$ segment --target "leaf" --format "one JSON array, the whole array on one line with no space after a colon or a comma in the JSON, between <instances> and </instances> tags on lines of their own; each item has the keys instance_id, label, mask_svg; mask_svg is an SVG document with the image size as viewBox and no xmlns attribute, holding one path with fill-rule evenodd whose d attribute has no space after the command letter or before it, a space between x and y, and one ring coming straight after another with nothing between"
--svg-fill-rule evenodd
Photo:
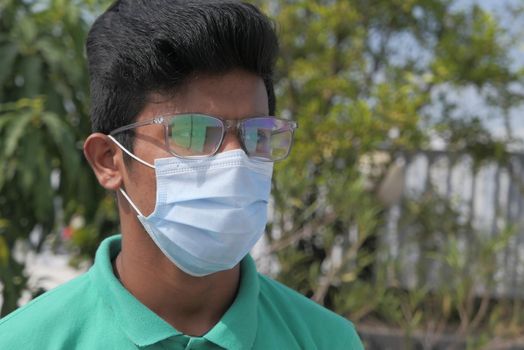
<instances>
[{"instance_id":1,"label":"leaf","mask_svg":"<svg viewBox=\"0 0 524 350\"><path fill-rule=\"evenodd\" d=\"M28 197L32 197L33 192L35 188L38 188L38 192L41 190L35 182L36 180L41 178L43 174L38 172L37 163L39 158L43 156L42 153L43 149L38 139L39 131L34 129L29 129L26 134L24 142L20 144L19 151L16 158L17 161L16 166L16 184L21 194ZM34 208L36 204L32 203L31 206Z\"/></svg>"},{"instance_id":2,"label":"leaf","mask_svg":"<svg viewBox=\"0 0 524 350\"><path fill-rule=\"evenodd\" d=\"M0 136L2 132L2 129L12 121L12 119L17 117L18 116L14 113L7 113L3 114L0 114ZM2 141L2 139L1 138L0 141L0 145ZM1 108L1 104L0 107Z\"/></svg>"},{"instance_id":3,"label":"leaf","mask_svg":"<svg viewBox=\"0 0 524 350\"><path fill-rule=\"evenodd\" d=\"M9 257L9 249L7 244L3 236L1 234L0 237L0 265L3 265L1 266L6 267L8 263Z\"/></svg>"},{"instance_id":4,"label":"leaf","mask_svg":"<svg viewBox=\"0 0 524 350\"><path fill-rule=\"evenodd\" d=\"M16 58L18 51L17 44L10 42L0 47L0 87L3 87L7 78L14 73L13 64ZM1 97L1 90L0 95Z\"/></svg>"},{"instance_id":5,"label":"leaf","mask_svg":"<svg viewBox=\"0 0 524 350\"><path fill-rule=\"evenodd\" d=\"M20 69L22 74L24 78L23 96L31 98L35 97L41 92L42 72L42 61L41 57L34 55L26 58L22 61Z\"/></svg>"},{"instance_id":6,"label":"leaf","mask_svg":"<svg viewBox=\"0 0 524 350\"><path fill-rule=\"evenodd\" d=\"M51 137L52 140L61 154L62 169L66 173L61 175L70 176L76 173L80 162L80 153L76 147L74 137L73 138L74 132L68 124L63 121L55 114L50 112L47 112L42 114L42 121Z\"/></svg>"},{"instance_id":7,"label":"leaf","mask_svg":"<svg viewBox=\"0 0 524 350\"><path fill-rule=\"evenodd\" d=\"M36 24L33 18L29 16L23 16L15 28L17 36L19 34L19 40L28 48L32 47L34 39L35 39L38 33L38 29Z\"/></svg>"},{"instance_id":8,"label":"leaf","mask_svg":"<svg viewBox=\"0 0 524 350\"><path fill-rule=\"evenodd\" d=\"M4 151L4 157L7 158L11 157L16 149L17 146L24 133L26 127L32 119L32 112L25 112L17 118L13 118L13 119L5 133L6 133L6 139Z\"/></svg>"},{"instance_id":9,"label":"leaf","mask_svg":"<svg viewBox=\"0 0 524 350\"><path fill-rule=\"evenodd\" d=\"M5 219L0 219L0 229L3 229L9 227L9 220Z\"/></svg>"},{"instance_id":10,"label":"leaf","mask_svg":"<svg viewBox=\"0 0 524 350\"><path fill-rule=\"evenodd\" d=\"M60 119L55 113L49 112L44 112L41 117L42 122L46 127L50 135L53 142L58 145L64 145L64 142L68 147L73 143L72 132L69 128L67 124Z\"/></svg>"}]
</instances>

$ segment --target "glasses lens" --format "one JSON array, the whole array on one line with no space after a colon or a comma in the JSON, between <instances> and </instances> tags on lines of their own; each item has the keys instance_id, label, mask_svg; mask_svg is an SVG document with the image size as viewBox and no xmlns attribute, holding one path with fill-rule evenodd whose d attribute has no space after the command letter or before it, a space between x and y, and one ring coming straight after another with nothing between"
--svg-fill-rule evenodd
<instances>
[{"instance_id":1,"label":"glasses lens","mask_svg":"<svg viewBox=\"0 0 524 350\"><path fill-rule=\"evenodd\" d=\"M252 157L256 157L273 161L279 160L285 158L289 152L293 136L292 129L289 122L269 117L256 118L248 119L243 122L242 129L243 141L247 154Z\"/></svg>"},{"instance_id":2,"label":"glasses lens","mask_svg":"<svg viewBox=\"0 0 524 350\"><path fill-rule=\"evenodd\" d=\"M194 114L189 114L185 115L176 115L170 119L170 147L173 152L181 156L200 156L213 154L218 149L223 133L223 127L220 120L210 116Z\"/></svg>"}]
</instances>

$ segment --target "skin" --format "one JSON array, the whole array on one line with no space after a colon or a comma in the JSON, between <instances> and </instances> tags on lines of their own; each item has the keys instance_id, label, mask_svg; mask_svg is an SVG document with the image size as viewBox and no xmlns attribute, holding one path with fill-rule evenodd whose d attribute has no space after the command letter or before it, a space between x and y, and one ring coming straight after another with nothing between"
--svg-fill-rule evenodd
<instances>
[{"instance_id":1,"label":"skin","mask_svg":"<svg viewBox=\"0 0 524 350\"><path fill-rule=\"evenodd\" d=\"M122 249L114 262L114 269L122 284L140 301L179 331L192 336L201 336L210 330L220 319L234 301L239 283L240 273L239 264L232 269L201 277L193 277L178 269L158 248L138 220L135 212L118 190L122 187L145 216L152 213L155 205L156 183L154 170L133 160L127 167L124 163L123 152L105 134L95 133L89 136L84 145L84 153L100 184L107 190L116 191L122 235ZM167 97L152 93L150 100L135 120L148 120L159 115L188 112L198 112L230 119L239 119L249 116L268 115L268 98L263 80L257 76L242 70L234 70L222 75L196 75L172 96ZM156 158L170 157L164 142L162 126L153 125L136 129L134 155L152 164ZM226 136L219 152L240 148L239 139L230 131Z\"/></svg>"}]
</instances>

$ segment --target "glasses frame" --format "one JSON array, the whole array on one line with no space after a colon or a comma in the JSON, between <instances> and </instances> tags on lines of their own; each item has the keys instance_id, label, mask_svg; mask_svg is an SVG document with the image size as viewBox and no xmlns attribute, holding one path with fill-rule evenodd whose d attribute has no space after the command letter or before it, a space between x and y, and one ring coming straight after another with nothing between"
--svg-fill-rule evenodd
<instances>
[{"instance_id":1,"label":"glasses frame","mask_svg":"<svg viewBox=\"0 0 524 350\"><path fill-rule=\"evenodd\" d=\"M298 127L297 122L272 116L255 116L238 119L227 119L216 116L209 115L201 113L182 113L173 115L159 116L155 117L149 120L135 122L115 129L108 134L112 136L125 131L148 125L164 125L164 142L169 152L176 157L186 159L199 159L211 157L217 154L222 145L226 135L231 128L235 130L242 148L250 158L254 158L261 161L270 162L280 161L287 158L293 145L294 139L294 132ZM170 125L169 121L173 118L181 116L187 116L190 115L195 115L208 117L219 121L222 127L222 134L219 142L214 152L208 155L183 156L178 154L172 150L169 140L169 131ZM258 119L267 119L269 118L274 119L283 123L285 127L278 130L284 132L291 131L291 139L289 147L285 155L275 160L254 156L250 156L244 144L243 136L241 134L242 124L249 120Z\"/></svg>"}]
</instances>

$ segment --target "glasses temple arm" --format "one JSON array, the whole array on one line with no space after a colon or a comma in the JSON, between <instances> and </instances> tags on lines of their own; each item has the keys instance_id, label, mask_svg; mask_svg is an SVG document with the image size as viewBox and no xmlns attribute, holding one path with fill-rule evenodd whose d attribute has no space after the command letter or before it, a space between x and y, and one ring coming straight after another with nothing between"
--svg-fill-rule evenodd
<instances>
[{"instance_id":1,"label":"glasses temple arm","mask_svg":"<svg viewBox=\"0 0 524 350\"><path fill-rule=\"evenodd\" d=\"M142 121L141 121L126 125L118 128L110 132L109 135L114 135L121 132L132 129L138 127L154 124L160 124L159 120L156 118L152 120Z\"/></svg>"}]
</instances>

